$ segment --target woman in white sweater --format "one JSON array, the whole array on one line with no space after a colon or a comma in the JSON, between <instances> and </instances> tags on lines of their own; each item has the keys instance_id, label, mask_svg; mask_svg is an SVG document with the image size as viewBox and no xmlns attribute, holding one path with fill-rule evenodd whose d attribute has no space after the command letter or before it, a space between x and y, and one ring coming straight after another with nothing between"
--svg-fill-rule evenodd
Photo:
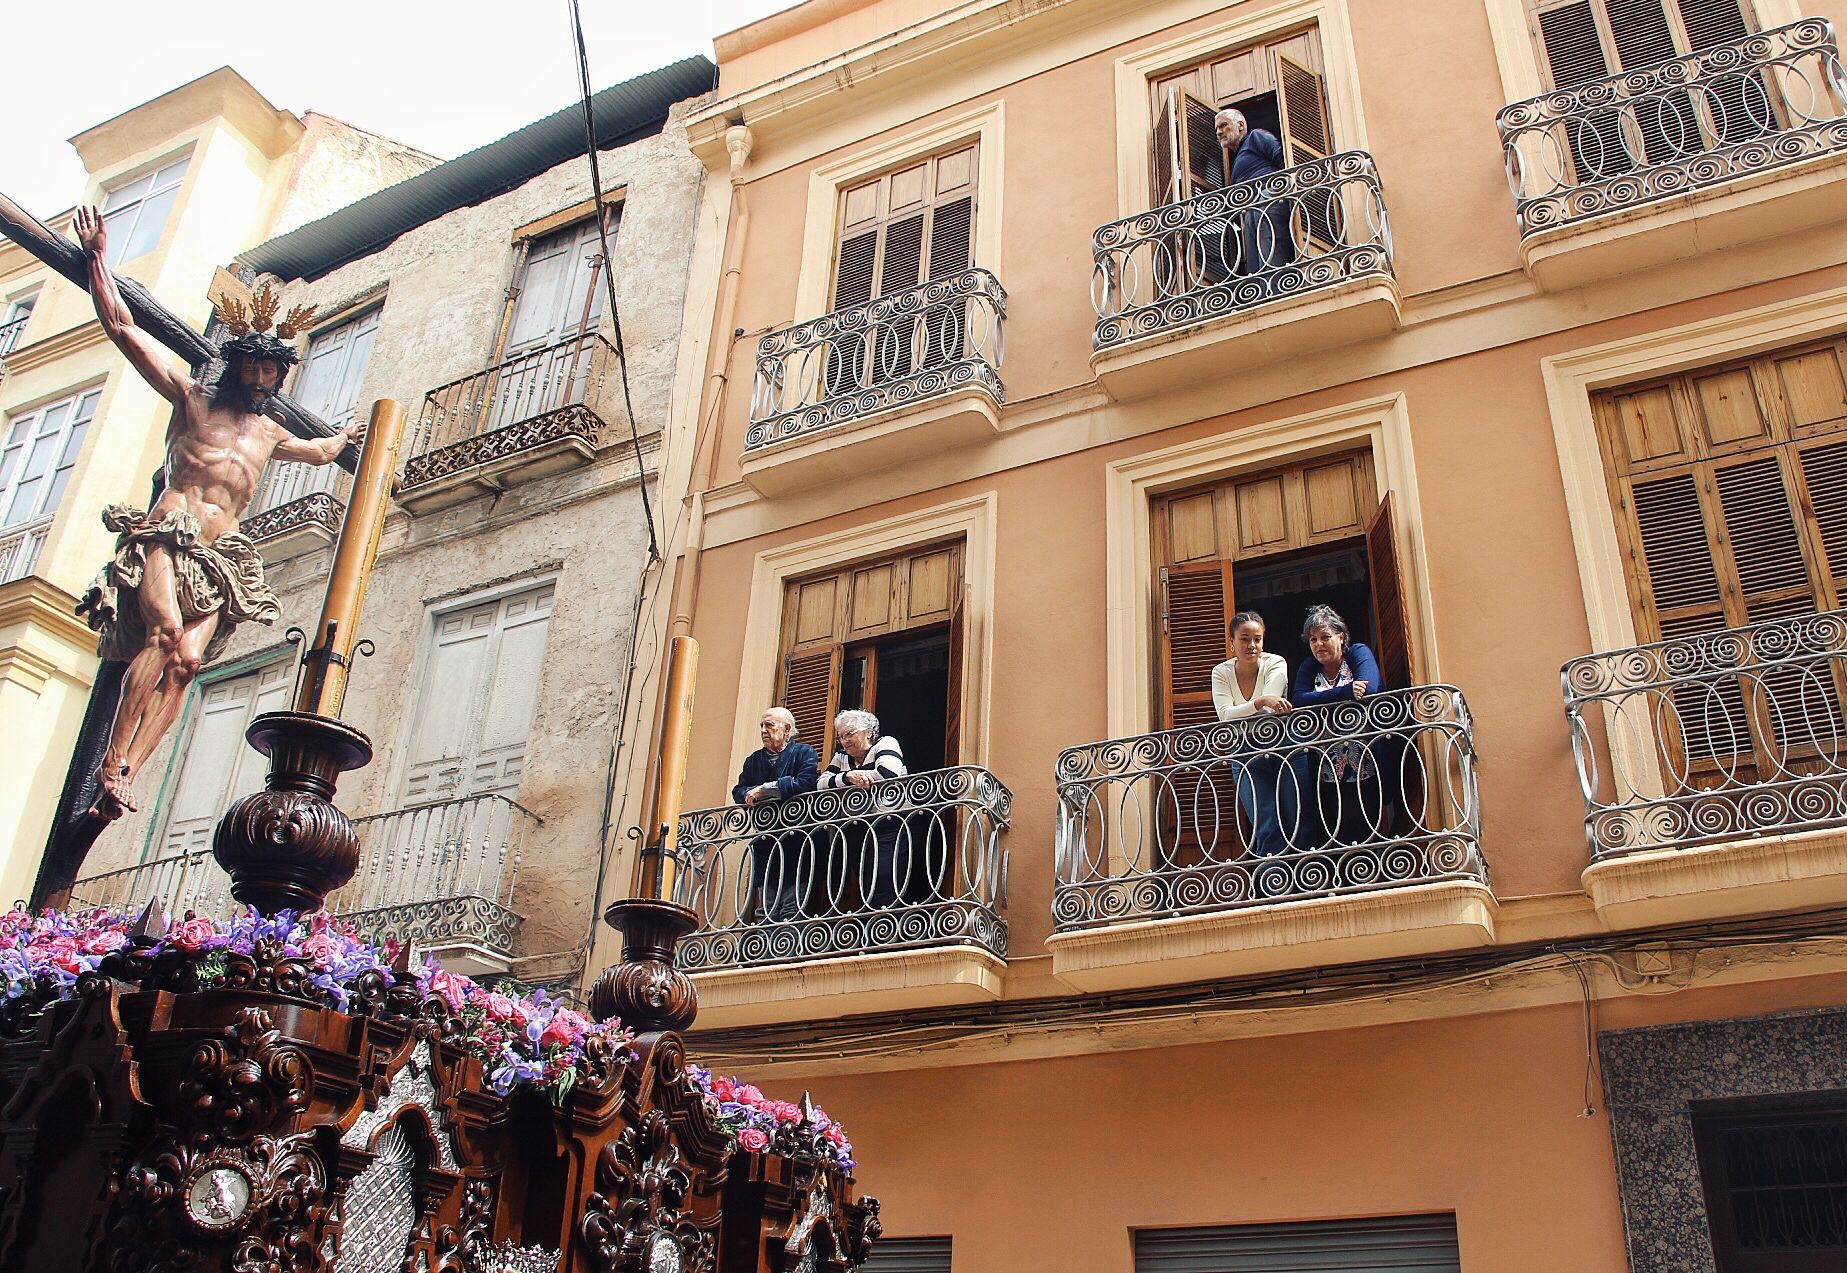
<instances>
[{"instance_id":1,"label":"woman in white sweater","mask_svg":"<svg viewBox=\"0 0 1847 1273\"><path fill-rule=\"evenodd\" d=\"M897 903L927 901L940 874L940 864L928 859L929 835L919 835L913 820L892 813L853 819L839 829L844 848L858 859L856 867L844 865L858 875L861 900L868 909L881 909ZM851 708L835 716L835 735L840 747L819 777L820 788L858 787L867 790L879 782L904 776L908 773L897 738L882 733L876 714Z\"/></svg>"},{"instance_id":2,"label":"woman in white sweater","mask_svg":"<svg viewBox=\"0 0 1847 1273\"><path fill-rule=\"evenodd\" d=\"M1210 676L1215 712L1221 721L1241 720L1262 713L1287 713L1292 707L1288 694L1289 671L1284 657L1264 651L1265 620L1252 610L1236 613L1229 624L1233 657L1217 665ZM1265 856L1284 852L1287 846L1279 817L1278 787L1284 769L1276 755L1262 755L1233 762L1238 798L1252 827L1250 851Z\"/></svg>"}]
</instances>

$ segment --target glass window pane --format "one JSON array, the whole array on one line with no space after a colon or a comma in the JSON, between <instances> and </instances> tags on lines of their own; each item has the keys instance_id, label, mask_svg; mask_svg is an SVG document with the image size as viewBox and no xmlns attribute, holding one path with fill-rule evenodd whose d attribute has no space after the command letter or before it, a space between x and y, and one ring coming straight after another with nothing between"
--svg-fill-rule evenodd
<instances>
[{"instance_id":1,"label":"glass window pane","mask_svg":"<svg viewBox=\"0 0 1847 1273\"><path fill-rule=\"evenodd\" d=\"M34 504L43 479L34 478L20 484L8 506L4 518L0 520L8 526L31 518L35 512Z\"/></svg>"},{"instance_id":2,"label":"glass window pane","mask_svg":"<svg viewBox=\"0 0 1847 1273\"><path fill-rule=\"evenodd\" d=\"M189 161L189 156L176 161L162 168L155 176L152 185L152 190L158 190L169 185L176 185L183 177Z\"/></svg>"},{"instance_id":3,"label":"glass window pane","mask_svg":"<svg viewBox=\"0 0 1847 1273\"><path fill-rule=\"evenodd\" d=\"M0 455L0 492L4 492L17 465L18 459L23 453L24 448L22 444L7 447Z\"/></svg>"},{"instance_id":4,"label":"glass window pane","mask_svg":"<svg viewBox=\"0 0 1847 1273\"><path fill-rule=\"evenodd\" d=\"M28 480L40 477L49 469L55 448L56 437L40 434L30 445L22 472L23 479Z\"/></svg>"},{"instance_id":5,"label":"glass window pane","mask_svg":"<svg viewBox=\"0 0 1847 1273\"><path fill-rule=\"evenodd\" d=\"M53 474L41 508L38 511L39 515L54 513L57 508L64 490L68 483L71 471L71 467L60 467Z\"/></svg>"},{"instance_id":6,"label":"glass window pane","mask_svg":"<svg viewBox=\"0 0 1847 1273\"><path fill-rule=\"evenodd\" d=\"M152 250L158 245L172 207L177 199L179 187L175 186L153 195L142 203L140 213L125 249L123 260L132 260Z\"/></svg>"},{"instance_id":7,"label":"glass window pane","mask_svg":"<svg viewBox=\"0 0 1847 1273\"><path fill-rule=\"evenodd\" d=\"M152 186L156 174L149 174L136 180L117 187L107 192L102 206L105 213L123 208L140 200L148 193Z\"/></svg>"}]
</instances>

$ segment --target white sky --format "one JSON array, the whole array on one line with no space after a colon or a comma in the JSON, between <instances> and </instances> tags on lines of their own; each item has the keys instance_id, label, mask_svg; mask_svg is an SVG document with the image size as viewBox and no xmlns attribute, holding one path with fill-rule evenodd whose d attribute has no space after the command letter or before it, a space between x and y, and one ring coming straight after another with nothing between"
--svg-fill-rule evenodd
<instances>
[{"instance_id":1,"label":"white sky","mask_svg":"<svg viewBox=\"0 0 1847 1273\"><path fill-rule=\"evenodd\" d=\"M83 195L84 170L67 138L221 66L231 65L276 106L298 113L316 110L450 159L578 100L568 0L106 0L81 4L9 3L3 40L9 56L6 121L0 128L0 190L42 217L67 209ZM592 85L598 89L696 53L711 57L714 36L786 7L793 0L581 0Z\"/></svg>"}]
</instances>

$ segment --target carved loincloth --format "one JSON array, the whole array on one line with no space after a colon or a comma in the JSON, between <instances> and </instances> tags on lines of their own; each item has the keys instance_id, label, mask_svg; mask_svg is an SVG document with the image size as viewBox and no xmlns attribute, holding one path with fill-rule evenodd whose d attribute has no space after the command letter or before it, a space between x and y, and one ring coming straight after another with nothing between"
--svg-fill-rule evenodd
<instances>
[{"instance_id":1,"label":"carved loincloth","mask_svg":"<svg viewBox=\"0 0 1847 1273\"><path fill-rule=\"evenodd\" d=\"M221 616L202 658L209 663L223 651L237 625L248 622L274 624L281 612L277 596L266 580L261 558L252 540L237 531L226 533L210 546L200 542L201 525L192 513L178 509L153 522L145 510L112 504L103 511L104 526L118 534L115 558L103 567L75 609L99 635L99 655L106 660L130 660L146 646L148 636L144 617L132 594L142 585L149 545L168 547L174 563L175 589L184 624L215 611Z\"/></svg>"}]
</instances>

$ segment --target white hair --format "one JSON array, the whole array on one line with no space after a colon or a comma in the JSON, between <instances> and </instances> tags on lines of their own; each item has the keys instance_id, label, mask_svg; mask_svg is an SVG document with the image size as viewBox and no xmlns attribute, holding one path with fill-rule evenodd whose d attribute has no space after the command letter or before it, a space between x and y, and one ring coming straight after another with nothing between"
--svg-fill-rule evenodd
<instances>
[{"instance_id":1,"label":"white hair","mask_svg":"<svg viewBox=\"0 0 1847 1273\"><path fill-rule=\"evenodd\" d=\"M881 735L879 719L873 713L859 709L846 709L837 714L834 720L834 728L837 734L843 730L860 730L865 732L869 744L878 740Z\"/></svg>"},{"instance_id":2,"label":"white hair","mask_svg":"<svg viewBox=\"0 0 1847 1273\"><path fill-rule=\"evenodd\" d=\"M799 734L799 728L793 713L783 706L773 706L765 711L765 716L774 716L789 725L792 739Z\"/></svg>"},{"instance_id":3,"label":"white hair","mask_svg":"<svg viewBox=\"0 0 1847 1273\"><path fill-rule=\"evenodd\" d=\"M1246 118L1242 112L1234 108L1227 108L1218 111L1215 115L1215 128L1218 123L1228 122L1247 123Z\"/></svg>"}]
</instances>

